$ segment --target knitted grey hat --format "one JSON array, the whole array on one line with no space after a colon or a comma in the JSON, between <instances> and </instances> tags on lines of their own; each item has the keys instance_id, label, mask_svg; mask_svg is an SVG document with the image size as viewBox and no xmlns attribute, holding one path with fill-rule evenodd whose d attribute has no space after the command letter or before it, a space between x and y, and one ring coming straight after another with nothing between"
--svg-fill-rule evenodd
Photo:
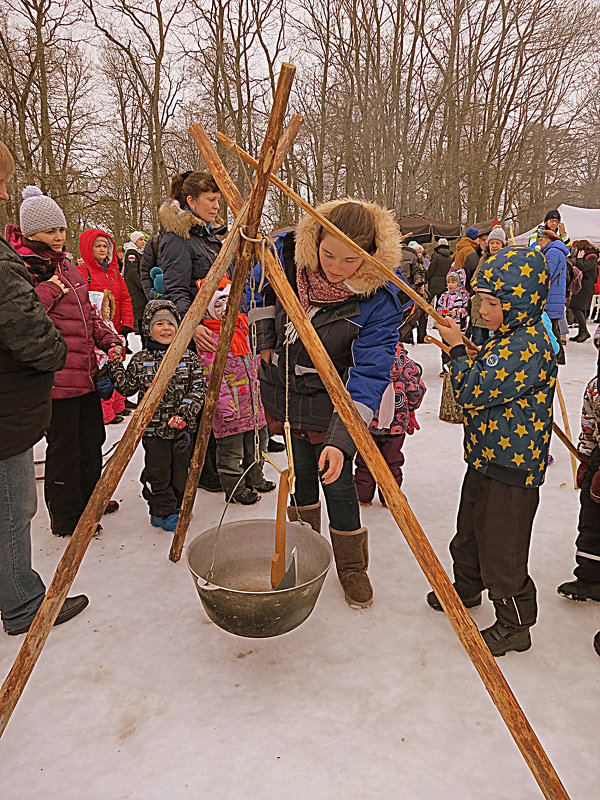
<instances>
[{"instance_id":1,"label":"knitted grey hat","mask_svg":"<svg viewBox=\"0 0 600 800\"><path fill-rule=\"evenodd\" d=\"M160 321L167 321L174 325L176 329L178 326L177 320L174 314L167 308L159 308L152 316L150 322L149 328L151 333L153 325Z\"/></svg>"},{"instance_id":2,"label":"knitted grey hat","mask_svg":"<svg viewBox=\"0 0 600 800\"><path fill-rule=\"evenodd\" d=\"M59 227L67 227L66 220L64 214L55 201L42 193L37 186L28 185L22 190L23 201L20 207L20 226L23 236L28 237L37 233Z\"/></svg>"},{"instance_id":3,"label":"knitted grey hat","mask_svg":"<svg viewBox=\"0 0 600 800\"><path fill-rule=\"evenodd\" d=\"M494 226L491 231L488 238L488 242L494 239L502 242L503 246L506 246L506 234L502 227L498 226Z\"/></svg>"}]
</instances>

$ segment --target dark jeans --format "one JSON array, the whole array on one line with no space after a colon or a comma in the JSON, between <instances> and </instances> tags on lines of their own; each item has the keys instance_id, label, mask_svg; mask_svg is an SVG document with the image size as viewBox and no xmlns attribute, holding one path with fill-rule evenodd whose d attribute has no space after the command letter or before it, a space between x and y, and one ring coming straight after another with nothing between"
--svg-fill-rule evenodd
<instances>
[{"instance_id":1,"label":"dark jeans","mask_svg":"<svg viewBox=\"0 0 600 800\"><path fill-rule=\"evenodd\" d=\"M358 499L352 469L352 459L344 455L344 463L340 475L336 481L327 485L322 485L331 527L340 531L357 531L361 526ZM312 505L319 501L319 484L318 461L325 444L311 444L309 441L293 437L292 442L293 455L296 475L295 494L295 501L298 506Z\"/></svg>"},{"instance_id":2,"label":"dark jeans","mask_svg":"<svg viewBox=\"0 0 600 800\"><path fill-rule=\"evenodd\" d=\"M259 432L259 462L253 464L255 456L254 430L247 431L216 439L216 464L219 477L227 499L235 488L244 471L250 467L243 481L239 485L236 491L241 492L247 486L252 488L258 485L263 478L262 470L264 462L262 452L266 450L268 439L267 427L265 425Z\"/></svg>"},{"instance_id":3,"label":"dark jeans","mask_svg":"<svg viewBox=\"0 0 600 800\"><path fill-rule=\"evenodd\" d=\"M30 523L37 510L37 498L33 454L32 447L25 452L0 460L0 610L4 627L7 631L16 630L31 623L44 597L45 591L44 583L31 564L31 546Z\"/></svg>"},{"instance_id":4,"label":"dark jeans","mask_svg":"<svg viewBox=\"0 0 600 800\"><path fill-rule=\"evenodd\" d=\"M576 542L576 558L577 566L574 571L576 577L589 583L600 583L600 505L590 498L590 489L593 476L600 466L600 450L597 446L592 452L586 474L582 484L580 495L580 510L578 526L579 533Z\"/></svg>"},{"instance_id":5,"label":"dark jeans","mask_svg":"<svg viewBox=\"0 0 600 800\"><path fill-rule=\"evenodd\" d=\"M405 434L375 434L373 439L383 456L399 487L401 487L403 479L402 467L405 460L402 449L405 438ZM368 503L372 501L375 492L376 482L360 453L357 453L355 465L355 481L359 502ZM379 491L379 496L383 503L383 497Z\"/></svg>"},{"instance_id":6,"label":"dark jeans","mask_svg":"<svg viewBox=\"0 0 600 800\"><path fill-rule=\"evenodd\" d=\"M181 506L188 474L189 464L192 455L193 445L188 436L175 439L164 439L154 436L143 436L142 443L145 453L144 467L140 477L143 486L142 495L148 504L151 515L165 519L178 511Z\"/></svg>"},{"instance_id":7,"label":"dark jeans","mask_svg":"<svg viewBox=\"0 0 600 800\"><path fill-rule=\"evenodd\" d=\"M559 349L558 353L556 355L557 365L563 365L566 363L565 352L564 347L562 343L562 338L559 326L559 319L552 319L551 322L552 330L556 339L558 343Z\"/></svg>"},{"instance_id":8,"label":"dark jeans","mask_svg":"<svg viewBox=\"0 0 600 800\"><path fill-rule=\"evenodd\" d=\"M62 534L72 533L100 477L102 465L102 445L105 440L105 430L103 422L101 403L98 393L94 391L79 397L53 400L51 422L46 436L47 444L45 468L44 493L53 531Z\"/></svg>"},{"instance_id":9,"label":"dark jeans","mask_svg":"<svg viewBox=\"0 0 600 800\"><path fill-rule=\"evenodd\" d=\"M539 501L539 489L508 485L490 478L468 467L463 483L457 521L457 532L450 544L456 587L461 597L472 597L486 588L495 607L497 620L508 628L525 629L535 624L537 616L536 588L528 572L528 557L532 526Z\"/></svg>"}]
</instances>

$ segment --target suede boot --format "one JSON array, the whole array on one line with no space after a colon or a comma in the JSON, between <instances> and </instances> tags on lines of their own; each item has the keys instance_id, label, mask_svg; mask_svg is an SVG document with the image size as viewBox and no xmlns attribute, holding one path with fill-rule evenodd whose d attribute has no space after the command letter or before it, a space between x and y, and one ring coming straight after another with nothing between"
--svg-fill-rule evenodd
<instances>
[{"instance_id":1,"label":"suede boot","mask_svg":"<svg viewBox=\"0 0 600 800\"><path fill-rule=\"evenodd\" d=\"M333 548L338 576L344 590L345 598L349 605L355 608L365 608L371 605L373 601L373 590L366 572L368 565L368 533L365 527L349 532L337 531L330 526L331 543Z\"/></svg>"},{"instance_id":2,"label":"suede boot","mask_svg":"<svg viewBox=\"0 0 600 800\"><path fill-rule=\"evenodd\" d=\"M321 534L321 503L319 502L309 505L296 507L295 505L287 506L287 512L288 520L292 522L298 521L298 517L302 521L308 523L315 532Z\"/></svg>"}]
</instances>

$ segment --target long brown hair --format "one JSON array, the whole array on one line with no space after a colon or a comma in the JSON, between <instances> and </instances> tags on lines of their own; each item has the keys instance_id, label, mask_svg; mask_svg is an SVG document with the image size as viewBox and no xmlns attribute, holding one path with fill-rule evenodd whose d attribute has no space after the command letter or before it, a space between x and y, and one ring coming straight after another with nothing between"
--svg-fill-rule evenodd
<instances>
[{"instance_id":1,"label":"long brown hair","mask_svg":"<svg viewBox=\"0 0 600 800\"><path fill-rule=\"evenodd\" d=\"M218 186L210 172L206 171L193 171L174 175L171 182L170 195L171 198L177 200L182 208L187 205L187 196L196 197L203 193L220 191Z\"/></svg>"},{"instance_id":2,"label":"long brown hair","mask_svg":"<svg viewBox=\"0 0 600 800\"><path fill-rule=\"evenodd\" d=\"M367 252L375 252L375 225L373 217L369 210L359 203L351 201L335 206L327 216L329 221ZM328 231L321 226L318 243L319 245Z\"/></svg>"},{"instance_id":3,"label":"long brown hair","mask_svg":"<svg viewBox=\"0 0 600 800\"><path fill-rule=\"evenodd\" d=\"M596 252L594 247L588 240L582 239L575 243L577 250L584 250L586 254L592 252Z\"/></svg>"}]
</instances>

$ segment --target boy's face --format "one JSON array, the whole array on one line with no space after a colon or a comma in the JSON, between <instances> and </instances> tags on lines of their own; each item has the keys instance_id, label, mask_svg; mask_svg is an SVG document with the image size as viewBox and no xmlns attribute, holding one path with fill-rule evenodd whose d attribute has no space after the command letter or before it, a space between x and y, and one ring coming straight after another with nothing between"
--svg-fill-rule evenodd
<instances>
[{"instance_id":1,"label":"boy's face","mask_svg":"<svg viewBox=\"0 0 600 800\"><path fill-rule=\"evenodd\" d=\"M221 297L215 301L213 306L215 317L220 320L223 320L225 317L227 306L227 297Z\"/></svg>"},{"instance_id":2,"label":"boy's face","mask_svg":"<svg viewBox=\"0 0 600 800\"><path fill-rule=\"evenodd\" d=\"M456 278L452 277L447 279L447 284L449 291L456 291L458 288L458 281Z\"/></svg>"},{"instance_id":3,"label":"boy's face","mask_svg":"<svg viewBox=\"0 0 600 800\"><path fill-rule=\"evenodd\" d=\"M503 323L503 314L501 301L491 294L484 292L478 292L481 299L480 314L489 330L494 331L498 330Z\"/></svg>"},{"instance_id":4,"label":"boy's face","mask_svg":"<svg viewBox=\"0 0 600 800\"><path fill-rule=\"evenodd\" d=\"M152 338L160 344L170 345L175 335L176 328L172 323L167 320L159 320L152 325L151 332Z\"/></svg>"}]
</instances>

